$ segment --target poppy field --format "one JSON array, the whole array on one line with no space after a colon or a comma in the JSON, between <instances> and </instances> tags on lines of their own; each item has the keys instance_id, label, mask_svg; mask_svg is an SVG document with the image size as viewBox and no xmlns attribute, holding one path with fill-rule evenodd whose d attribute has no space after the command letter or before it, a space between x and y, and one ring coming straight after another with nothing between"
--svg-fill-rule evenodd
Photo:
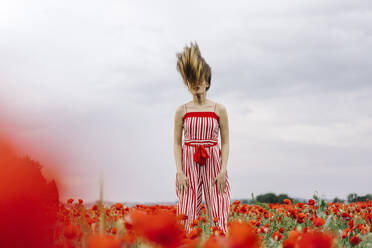
<instances>
[{"instance_id":1,"label":"poppy field","mask_svg":"<svg viewBox=\"0 0 372 248\"><path fill-rule=\"evenodd\" d=\"M205 205L202 205L202 214L191 223L193 230L188 234L178 220L187 216L176 216L176 206L152 205L154 206L140 205L127 207L121 203L105 206L99 202L88 209L84 205L82 199L70 199L58 210L58 227L54 237L57 247L87 247L91 248L104 247L233 247L281 247L285 248L306 247L372 247L372 212L372 201L358 202L349 204L329 203L314 195L307 203L293 203L287 198L284 204L266 204L258 202L248 205L237 200L231 204L231 214L229 218L228 231L225 235L218 227L214 226L213 220L207 221Z\"/></svg>"},{"instance_id":2,"label":"poppy field","mask_svg":"<svg viewBox=\"0 0 372 248\"><path fill-rule=\"evenodd\" d=\"M201 208L201 215L191 222L192 231L188 234L180 223L188 216L176 214L176 205L137 205L129 207L120 202L105 206L103 202L103 182L101 182L100 200L88 207L82 199L69 199L64 202L60 202L60 193L65 191L59 186L58 181L66 176L59 172L54 174L52 181L48 182L42 172L43 166L37 161L28 156L21 157L5 142L0 141L0 218L3 222L0 226L0 248L105 248L152 247L166 248L185 247L203 248L278 247L289 248L372 247L372 200L348 203L329 203L315 194L305 202L294 202L285 198L282 204L277 203L273 204L259 202L252 196L253 201L249 204L237 200L230 203L230 212L227 232L223 233L216 224L216 220L207 219L205 204Z\"/></svg>"}]
</instances>

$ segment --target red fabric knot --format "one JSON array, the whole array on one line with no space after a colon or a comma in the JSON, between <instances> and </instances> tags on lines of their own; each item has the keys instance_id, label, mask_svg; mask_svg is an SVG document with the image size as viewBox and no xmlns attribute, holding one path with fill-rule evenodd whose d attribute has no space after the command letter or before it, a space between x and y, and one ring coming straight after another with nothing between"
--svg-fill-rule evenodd
<instances>
[{"instance_id":1,"label":"red fabric knot","mask_svg":"<svg viewBox=\"0 0 372 248\"><path fill-rule=\"evenodd\" d=\"M199 163L201 165L206 165L206 159L209 158L209 155L204 145L196 145L193 157L195 162Z\"/></svg>"}]
</instances>

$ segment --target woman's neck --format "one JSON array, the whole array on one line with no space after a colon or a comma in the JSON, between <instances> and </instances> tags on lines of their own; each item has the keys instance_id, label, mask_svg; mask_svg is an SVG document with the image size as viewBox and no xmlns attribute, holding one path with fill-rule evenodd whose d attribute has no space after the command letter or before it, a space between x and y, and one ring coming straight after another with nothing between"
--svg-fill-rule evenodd
<instances>
[{"instance_id":1,"label":"woman's neck","mask_svg":"<svg viewBox=\"0 0 372 248\"><path fill-rule=\"evenodd\" d=\"M192 101L195 106L200 106L198 107L205 106L207 102L207 100L205 94L201 94L203 95L194 95L193 97L193 101Z\"/></svg>"}]
</instances>

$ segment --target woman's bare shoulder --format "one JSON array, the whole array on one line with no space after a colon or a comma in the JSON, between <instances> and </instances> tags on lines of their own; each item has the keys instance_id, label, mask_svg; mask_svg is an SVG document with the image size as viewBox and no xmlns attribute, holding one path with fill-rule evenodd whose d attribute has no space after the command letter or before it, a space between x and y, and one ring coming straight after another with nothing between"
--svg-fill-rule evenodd
<instances>
[{"instance_id":1,"label":"woman's bare shoulder","mask_svg":"<svg viewBox=\"0 0 372 248\"><path fill-rule=\"evenodd\" d=\"M216 113L219 117L223 116L227 116L227 110L224 104L217 102L216 103L216 107L215 111Z\"/></svg>"},{"instance_id":2,"label":"woman's bare shoulder","mask_svg":"<svg viewBox=\"0 0 372 248\"><path fill-rule=\"evenodd\" d=\"M225 105L219 102L215 102L216 106L216 111L217 109L220 110L226 110L226 109Z\"/></svg>"},{"instance_id":3,"label":"woman's bare shoulder","mask_svg":"<svg viewBox=\"0 0 372 248\"><path fill-rule=\"evenodd\" d=\"M176 112L176 116L181 118L182 116L182 119L185 113L185 107L184 105L186 104L182 104L178 106L177 105Z\"/></svg>"}]
</instances>

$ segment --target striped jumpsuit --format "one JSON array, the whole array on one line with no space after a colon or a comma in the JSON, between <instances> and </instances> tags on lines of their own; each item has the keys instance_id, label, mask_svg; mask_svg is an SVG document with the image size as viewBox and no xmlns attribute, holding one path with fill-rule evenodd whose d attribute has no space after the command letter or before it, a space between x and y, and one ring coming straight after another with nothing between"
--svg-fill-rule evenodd
<instances>
[{"instance_id":1,"label":"striped jumpsuit","mask_svg":"<svg viewBox=\"0 0 372 248\"><path fill-rule=\"evenodd\" d=\"M191 230L190 224L200 215L202 199L202 193L204 193L207 214L213 225L215 225L225 233L227 232L227 225L230 208L230 185L226 171L226 187L224 193L218 193L217 182L213 184L213 180L219 172L221 168L221 150L218 145L219 125L219 118L215 112L216 103L214 107L214 112L187 112L186 105L184 105L185 109L185 114L183 120L184 138L184 142L182 146L182 170L189 179L189 187L181 193L177 191L178 179L176 175L176 193L178 198L177 207L177 215L184 214L188 217L187 220L181 220L181 222L189 234ZM216 225L213 220L217 217L218 221Z\"/></svg>"}]
</instances>

